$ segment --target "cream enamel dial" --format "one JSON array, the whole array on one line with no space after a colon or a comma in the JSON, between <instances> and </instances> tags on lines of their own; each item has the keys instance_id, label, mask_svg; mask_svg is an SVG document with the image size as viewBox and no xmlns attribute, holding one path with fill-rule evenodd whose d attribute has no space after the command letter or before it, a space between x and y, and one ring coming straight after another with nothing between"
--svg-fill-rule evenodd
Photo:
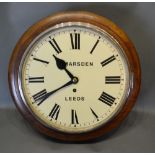
<instances>
[{"instance_id":1,"label":"cream enamel dial","mask_svg":"<svg viewBox=\"0 0 155 155\"><path fill-rule=\"evenodd\" d=\"M127 97L129 90L129 72L127 59L119 45L110 35L94 26L82 23L65 23L52 28L43 33L37 38L36 38L28 49L22 61L19 74L21 87L20 91L29 108L36 118L46 126L65 132L76 133L90 131L104 124L110 120L119 112Z\"/></svg>"}]
</instances>

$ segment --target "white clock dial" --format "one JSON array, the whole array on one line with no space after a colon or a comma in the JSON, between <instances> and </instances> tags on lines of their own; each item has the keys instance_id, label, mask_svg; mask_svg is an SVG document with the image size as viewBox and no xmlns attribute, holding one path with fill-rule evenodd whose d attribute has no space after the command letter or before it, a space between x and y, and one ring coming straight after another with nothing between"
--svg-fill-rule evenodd
<instances>
[{"instance_id":1,"label":"white clock dial","mask_svg":"<svg viewBox=\"0 0 155 155\"><path fill-rule=\"evenodd\" d=\"M129 76L128 63L123 51L115 40L108 34L96 27L82 23L67 23L58 25L54 28L50 29L39 36L27 50L27 56L22 60L20 79L23 96L32 112L36 117L39 120L47 126L66 132L76 133L77 132L84 132L95 129L109 121L121 108L127 97L129 89ZM71 82L68 85L62 88L67 82Z\"/></svg>"}]
</instances>

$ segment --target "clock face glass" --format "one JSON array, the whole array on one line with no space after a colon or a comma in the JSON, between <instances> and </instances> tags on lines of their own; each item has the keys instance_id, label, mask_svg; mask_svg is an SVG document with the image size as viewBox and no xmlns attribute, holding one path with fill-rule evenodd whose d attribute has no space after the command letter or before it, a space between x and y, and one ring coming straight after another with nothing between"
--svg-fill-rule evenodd
<instances>
[{"instance_id":1,"label":"clock face glass","mask_svg":"<svg viewBox=\"0 0 155 155\"><path fill-rule=\"evenodd\" d=\"M65 23L56 26L56 27L49 29L38 36L32 43L26 51L21 63L20 68L19 81L21 88L20 90L23 98L27 106L33 115L41 122L48 127L65 132L76 133L90 131L106 123L110 120L119 112L128 96L129 88L129 71L127 59L122 49L116 41L110 35L96 27L88 24L80 23Z\"/></svg>"}]
</instances>

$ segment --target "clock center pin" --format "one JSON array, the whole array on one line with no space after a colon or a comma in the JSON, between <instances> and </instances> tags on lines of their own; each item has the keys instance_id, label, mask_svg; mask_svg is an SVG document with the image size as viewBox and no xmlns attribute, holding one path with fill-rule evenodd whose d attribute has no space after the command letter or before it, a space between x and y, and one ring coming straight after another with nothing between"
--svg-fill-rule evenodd
<instances>
[{"instance_id":1,"label":"clock center pin","mask_svg":"<svg viewBox=\"0 0 155 155\"><path fill-rule=\"evenodd\" d=\"M73 84L77 84L79 80L77 77L74 77L72 80Z\"/></svg>"}]
</instances>

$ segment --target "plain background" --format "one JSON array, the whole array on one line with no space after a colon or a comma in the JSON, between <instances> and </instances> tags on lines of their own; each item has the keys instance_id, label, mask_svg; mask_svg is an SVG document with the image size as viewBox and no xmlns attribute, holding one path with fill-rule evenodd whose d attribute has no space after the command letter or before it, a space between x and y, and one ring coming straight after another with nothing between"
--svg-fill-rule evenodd
<instances>
[{"instance_id":1,"label":"plain background","mask_svg":"<svg viewBox=\"0 0 155 155\"><path fill-rule=\"evenodd\" d=\"M0 152L155 152L155 3L0 3ZM110 136L100 141L94 143L78 144L67 144L55 142L50 139L45 138L33 130L27 122L22 117L16 109L10 95L8 85L7 76L9 59L16 43L25 30L39 20L51 14L61 11L66 11L68 10L82 10L91 11L104 16L110 19L123 29L134 43L140 58L142 71L142 85L139 97L133 110L128 117L123 123L118 130L117 130Z\"/></svg>"}]
</instances>

